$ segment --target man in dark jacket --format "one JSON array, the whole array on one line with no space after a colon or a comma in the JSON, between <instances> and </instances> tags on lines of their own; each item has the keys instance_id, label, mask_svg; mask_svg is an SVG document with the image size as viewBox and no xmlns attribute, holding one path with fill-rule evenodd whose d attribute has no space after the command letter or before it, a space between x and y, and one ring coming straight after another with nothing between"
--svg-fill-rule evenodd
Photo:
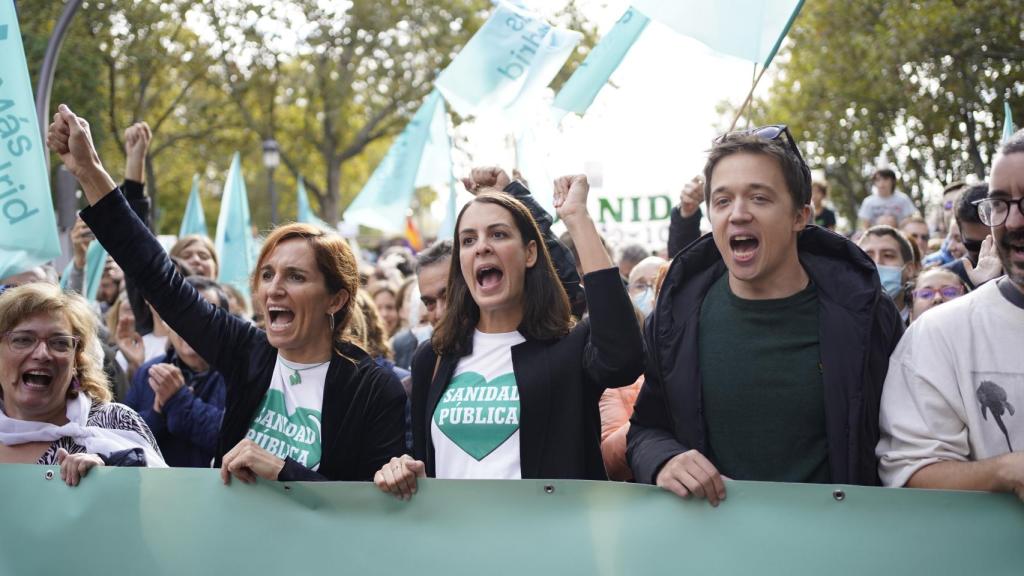
<instances>
[{"instance_id":1,"label":"man in dark jacket","mask_svg":"<svg viewBox=\"0 0 1024 576\"><path fill-rule=\"evenodd\" d=\"M769 481L878 484L876 446L880 395L890 355L903 331L894 303L883 293L872 261L849 240L818 227L808 225L811 175L786 127L773 126L728 135L716 142L705 167L705 191L712 232L675 256L645 331L648 354L646 380L637 401L628 438L628 458L638 481L654 483L679 495L706 498L714 505L726 496L722 478Z\"/></svg>"}]
</instances>

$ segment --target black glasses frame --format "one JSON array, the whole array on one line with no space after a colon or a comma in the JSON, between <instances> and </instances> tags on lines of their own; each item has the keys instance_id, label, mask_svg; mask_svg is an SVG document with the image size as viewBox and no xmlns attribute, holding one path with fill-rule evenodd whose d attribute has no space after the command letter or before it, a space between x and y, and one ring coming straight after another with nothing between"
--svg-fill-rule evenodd
<instances>
[{"instance_id":1,"label":"black glasses frame","mask_svg":"<svg viewBox=\"0 0 1024 576\"><path fill-rule=\"evenodd\" d=\"M741 136L754 136L768 140L783 142L788 150L792 152L798 160L805 179L806 188L803 200L805 205L810 203L810 189L811 177L810 170L796 143L795 139L786 124L774 124L743 130L729 132L719 136L714 140L714 144L719 144L732 137Z\"/></svg>"},{"instance_id":2,"label":"black glasses frame","mask_svg":"<svg viewBox=\"0 0 1024 576\"><path fill-rule=\"evenodd\" d=\"M985 226L995 227L1003 225L1008 218L1012 207L1015 203L1022 215L1024 215L1024 196L1015 200L1009 200L1001 198L984 198L971 203L978 209L979 218ZM995 222L991 217L998 202L1006 205L1006 209L1003 217L999 222Z\"/></svg>"}]
</instances>

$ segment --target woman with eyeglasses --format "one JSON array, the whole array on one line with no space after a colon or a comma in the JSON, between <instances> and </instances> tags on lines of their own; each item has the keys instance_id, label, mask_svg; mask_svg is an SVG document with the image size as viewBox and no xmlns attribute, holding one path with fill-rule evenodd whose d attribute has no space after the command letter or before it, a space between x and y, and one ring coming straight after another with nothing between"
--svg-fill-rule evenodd
<instances>
[{"instance_id":1,"label":"woman with eyeglasses","mask_svg":"<svg viewBox=\"0 0 1024 576\"><path fill-rule=\"evenodd\" d=\"M140 416L127 406L111 402L109 384L101 366L101 348L96 334L95 317L85 299L49 283L31 283L5 291L0 297L0 463L60 464L61 478L70 486L75 486L94 467L107 465L165 467L164 462L154 437Z\"/></svg>"},{"instance_id":2,"label":"woman with eyeglasses","mask_svg":"<svg viewBox=\"0 0 1024 576\"><path fill-rule=\"evenodd\" d=\"M946 268L931 268L919 274L912 292L913 301L910 319L911 323L932 308L961 296L965 293L966 288L963 282L957 274Z\"/></svg>"}]
</instances>

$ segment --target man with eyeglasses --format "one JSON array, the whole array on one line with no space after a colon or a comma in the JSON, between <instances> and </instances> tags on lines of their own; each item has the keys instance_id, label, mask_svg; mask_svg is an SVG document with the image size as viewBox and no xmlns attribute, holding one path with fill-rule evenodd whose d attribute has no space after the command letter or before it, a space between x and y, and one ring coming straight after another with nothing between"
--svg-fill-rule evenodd
<instances>
[{"instance_id":1,"label":"man with eyeglasses","mask_svg":"<svg viewBox=\"0 0 1024 576\"><path fill-rule=\"evenodd\" d=\"M883 395L880 417L881 437L877 450L880 460L880 475L887 486L1013 492L1024 501L1024 318L1024 129L1013 135L1003 146L992 168L987 197L976 202L981 221L988 227L1006 275L928 313L913 323L892 357Z\"/></svg>"},{"instance_id":2,"label":"man with eyeglasses","mask_svg":"<svg viewBox=\"0 0 1024 576\"><path fill-rule=\"evenodd\" d=\"M723 478L770 481L877 484L877 410L888 359L904 328L893 302L883 294L873 261L845 237L806 223L811 215L811 174L786 126L770 126L723 136L713 146L704 169L706 203L713 231L675 255L644 333L648 352L646 378L635 408L628 437L628 457L637 481L656 484L683 497L694 495L716 505L726 496Z\"/></svg>"}]
</instances>

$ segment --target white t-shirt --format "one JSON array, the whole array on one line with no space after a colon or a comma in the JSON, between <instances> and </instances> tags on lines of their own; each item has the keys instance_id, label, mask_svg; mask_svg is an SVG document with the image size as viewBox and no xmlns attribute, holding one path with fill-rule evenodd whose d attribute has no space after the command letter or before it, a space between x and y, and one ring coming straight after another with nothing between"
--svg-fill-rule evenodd
<instances>
[{"instance_id":1,"label":"white t-shirt","mask_svg":"<svg viewBox=\"0 0 1024 576\"><path fill-rule=\"evenodd\" d=\"M882 395L880 417L881 438L876 451L880 459L880 477L886 486L903 486L916 471L938 461L976 461L1024 449L1024 310L1010 302L1000 291L995 280L966 295L928 311L911 325L892 355Z\"/></svg>"},{"instance_id":2,"label":"white t-shirt","mask_svg":"<svg viewBox=\"0 0 1024 576\"><path fill-rule=\"evenodd\" d=\"M891 196L883 197L875 193L868 196L863 200L858 213L858 218L874 225L879 217L886 215L895 216L897 223L916 214L917 210L912 201L907 195L899 191L895 191Z\"/></svg>"},{"instance_id":3,"label":"white t-shirt","mask_svg":"<svg viewBox=\"0 0 1024 576\"><path fill-rule=\"evenodd\" d=\"M300 364L284 360L278 355L270 385L245 436L267 451L283 459L288 456L310 469L317 470L321 460L321 416L325 383L329 362L310 364Z\"/></svg>"},{"instance_id":4,"label":"white t-shirt","mask_svg":"<svg viewBox=\"0 0 1024 576\"><path fill-rule=\"evenodd\" d=\"M458 479L521 479L519 419L520 411L519 393L513 369L511 347L526 340L519 332L490 334L474 331L473 353L459 361L452 379L435 408L431 424L431 434L435 455L435 474L437 478Z\"/></svg>"}]
</instances>

